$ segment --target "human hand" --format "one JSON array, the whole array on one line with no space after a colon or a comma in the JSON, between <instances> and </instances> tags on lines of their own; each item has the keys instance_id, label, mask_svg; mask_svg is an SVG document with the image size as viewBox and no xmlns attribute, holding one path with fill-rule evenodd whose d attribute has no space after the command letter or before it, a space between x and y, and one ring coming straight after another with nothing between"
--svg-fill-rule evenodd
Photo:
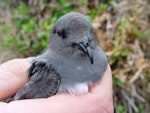
<instances>
[{"instance_id":1,"label":"human hand","mask_svg":"<svg viewBox=\"0 0 150 113\"><path fill-rule=\"evenodd\" d=\"M93 87L91 87L89 93L83 95L73 96L67 93L58 94L54 96L48 98L36 99L29 99L23 100L13 101L9 103L0 102L0 113L51 113L113 113L113 109L112 88L112 76L110 67L109 65L104 75L99 83L98 83ZM29 62L25 59L14 59L16 60L11 60L5 63L0 65L0 100L6 99L16 93L28 80L28 79L26 75L26 71L29 67L30 66Z\"/></svg>"}]
</instances>

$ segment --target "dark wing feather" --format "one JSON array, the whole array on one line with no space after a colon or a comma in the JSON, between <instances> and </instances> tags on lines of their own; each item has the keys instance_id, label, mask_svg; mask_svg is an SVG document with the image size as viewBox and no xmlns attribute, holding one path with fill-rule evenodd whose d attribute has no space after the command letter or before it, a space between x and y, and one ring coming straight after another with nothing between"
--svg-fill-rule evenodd
<instances>
[{"instance_id":1,"label":"dark wing feather","mask_svg":"<svg viewBox=\"0 0 150 113\"><path fill-rule=\"evenodd\" d=\"M56 94L59 88L60 82L60 75L58 74L53 66L47 66L46 63L42 62L41 62L37 61L39 62L34 62L31 66L28 71L29 82L24 85L16 94L13 98L8 99L4 102L9 102L15 100L27 99L40 98L46 98L48 97Z\"/></svg>"}]
</instances>

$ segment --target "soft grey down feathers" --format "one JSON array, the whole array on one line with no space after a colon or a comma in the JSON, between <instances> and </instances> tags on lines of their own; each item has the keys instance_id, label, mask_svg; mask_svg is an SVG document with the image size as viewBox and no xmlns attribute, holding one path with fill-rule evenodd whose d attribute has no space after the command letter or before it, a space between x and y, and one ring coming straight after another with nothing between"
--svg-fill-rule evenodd
<instances>
[{"instance_id":1,"label":"soft grey down feathers","mask_svg":"<svg viewBox=\"0 0 150 113\"><path fill-rule=\"evenodd\" d=\"M88 92L88 85L92 85L96 82L100 81L101 78L107 66L107 59L105 54L99 45L92 32L92 27L88 18L84 15L79 13L71 12L61 17L56 23L53 28L51 32L51 37L50 42L48 48L44 53L33 58L32 64L28 72L29 82L24 85L16 94L10 101L15 100L25 99L32 98L45 98L53 95L57 93L66 92L66 91L72 94L82 94Z\"/></svg>"}]
</instances>

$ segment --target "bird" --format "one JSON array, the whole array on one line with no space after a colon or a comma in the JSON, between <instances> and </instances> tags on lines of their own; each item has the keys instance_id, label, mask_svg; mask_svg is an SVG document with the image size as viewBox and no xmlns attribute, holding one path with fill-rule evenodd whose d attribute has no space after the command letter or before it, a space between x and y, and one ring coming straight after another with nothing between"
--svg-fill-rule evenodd
<instances>
[{"instance_id":1,"label":"bird","mask_svg":"<svg viewBox=\"0 0 150 113\"><path fill-rule=\"evenodd\" d=\"M31 64L27 72L27 75L29 79L27 83L19 90L17 92L14 96L6 100L7 103L12 101L26 99L43 98L47 98L54 95L59 93L68 92L72 95L80 95L85 94L89 92L89 87L95 84L100 81L108 65L107 58L104 51L99 45L97 40L94 35L93 30L91 23L89 19L86 15L76 12L71 12L64 15L57 20L52 29L50 33L50 40L47 47L46 51L39 55L33 57Z\"/></svg>"}]
</instances>

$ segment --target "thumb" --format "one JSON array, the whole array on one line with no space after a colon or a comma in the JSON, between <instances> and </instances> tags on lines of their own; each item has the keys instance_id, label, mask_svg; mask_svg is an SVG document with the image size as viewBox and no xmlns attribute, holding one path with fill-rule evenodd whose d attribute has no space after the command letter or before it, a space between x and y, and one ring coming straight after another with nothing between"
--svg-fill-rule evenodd
<instances>
[{"instance_id":1,"label":"thumb","mask_svg":"<svg viewBox=\"0 0 150 113\"><path fill-rule=\"evenodd\" d=\"M7 98L11 96L16 93L16 91L22 87L28 80L27 75L26 77L26 72L30 65L29 62L28 63L26 59L14 59L0 65L0 85L1 83L0 88L0 100Z\"/></svg>"}]
</instances>

